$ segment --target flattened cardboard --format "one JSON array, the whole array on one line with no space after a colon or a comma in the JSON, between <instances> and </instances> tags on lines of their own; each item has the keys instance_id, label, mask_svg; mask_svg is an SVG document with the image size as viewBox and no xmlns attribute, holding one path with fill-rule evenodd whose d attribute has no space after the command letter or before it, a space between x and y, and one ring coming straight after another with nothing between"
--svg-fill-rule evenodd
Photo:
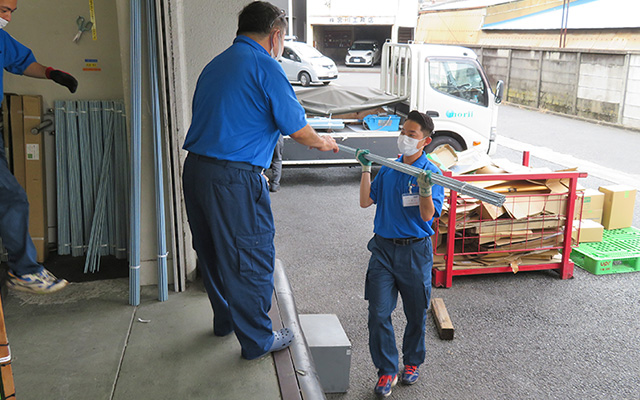
<instances>
[{"instance_id":1,"label":"flattened cardboard","mask_svg":"<svg viewBox=\"0 0 640 400\"><path fill-rule=\"evenodd\" d=\"M44 262L48 254L48 224L45 179L44 140L43 133L33 135L30 130L41 123L42 113L42 96L22 96L22 100L24 116L24 136L25 152L22 158L25 164L26 180L26 191L30 206L29 225L29 231L37 251L37 262Z\"/></svg>"},{"instance_id":2,"label":"flattened cardboard","mask_svg":"<svg viewBox=\"0 0 640 400\"><path fill-rule=\"evenodd\" d=\"M496 206L485 202L481 202L480 219L484 220L488 219L495 220L501 216L506 212L505 208L502 206Z\"/></svg>"},{"instance_id":3,"label":"flattened cardboard","mask_svg":"<svg viewBox=\"0 0 640 400\"><path fill-rule=\"evenodd\" d=\"M475 171L475 174L503 174L507 172L501 168L494 165L488 165L486 166L481 168Z\"/></svg>"},{"instance_id":4,"label":"flattened cardboard","mask_svg":"<svg viewBox=\"0 0 640 400\"><path fill-rule=\"evenodd\" d=\"M24 136L23 106L21 96L17 95L9 95L9 105L11 128L11 151L13 163L12 164L12 171L17 180L26 191L26 181L25 160L26 148L25 150Z\"/></svg>"},{"instance_id":5,"label":"flattened cardboard","mask_svg":"<svg viewBox=\"0 0 640 400\"><path fill-rule=\"evenodd\" d=\"M540 214L544 210L545 200L542 196L508 196L503 206L510 216L515 219L522 219Z\"/></svg>"},{"instance_id":6,"label":"flattened cardboard","mask_svg":"<svg viewBox=\"0 0 640 400\"><path fill-rule=\"evenodd\" d=\"M491 158L487 154L482 152L477 148L473 148L456 154L458 158L457 163L449 168L455 174L463 174L468 173L492 164Z\"/></svg>"},{"instance_id":7,"label":"flattened cardboard","mask_svg":"<svg viewBox=\"0 0 640 400\"><path fill-rule=\"evenodd\" d=\"M485 189L500 193L549 193L549 188L545 185L528 181L507 181L501 184L488 187Z\"/></svg>"},{"instance_id":8,"label":"flattened cardboard","mask_svg":"<svg viewBox=\"0 0 640 400\"><path fill-rule=\"evenodd\" d=\"M494 234L484 234L479 236L479 243L481 244L493 242L497 242L502 240L512 238L512 242L517 242L521 241L529 236L533 235L533 230L525 230L523 231L497 232Z\"/></svg>"},{"instance_id":9,"label":"flattened cardboard","mask_svg":"<svg viewBox=\"0 0 640 400\"><path fill-rule=\"evenodd\" d=\"M605 194L603 211L602 224L605 229L618 229L630 227L633 220L633 214L635 203L636 189L632 187L623 185L613 185L609 186L601 187L598 189Z\"/></svg>"},{"instance_id":10,"label":"flattened cardboard","mask_svg":"<svg viewBox=\"0 0 640 400\"><path fill-rule=\"evenodd\" d=\"M458 157L454 149L448 144L444 144L436 149L431 155L435 155L439 161L438 166L442 169L447 169L458 162Z\"/></svg>"},{"instance_id":11,"label":"flattened cardboard","mask_svg":"<svg viewBox=\"0 0 640 400\"><path fill-rule=\"evenodd\" d=\"M515 220L508 218L504 218L493 221L486 221L466 224L468 228L473 229L473 232L479 234L494 234L497 232L509 232L514 230L545 229L560 229L565 223L566 219L567 218L555 215L542 215L528 218L524 220Z\"/></svg>"}]
</instances>

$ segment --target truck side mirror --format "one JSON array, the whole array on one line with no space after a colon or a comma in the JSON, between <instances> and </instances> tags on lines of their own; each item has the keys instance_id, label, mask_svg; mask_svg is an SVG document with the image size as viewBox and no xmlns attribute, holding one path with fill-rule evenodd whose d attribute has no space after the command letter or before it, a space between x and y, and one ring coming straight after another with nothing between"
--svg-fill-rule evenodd
<instances>
[{"instance_id":1,"label":"truck side mirror","mask_svg":"<svg viewBox=\"0 0 640 400\"><path fill-rule=\"evenodd\" d=\"M500 104L502 100L504 91L504 83L502 80L498 80L497 84L496 85L495 98L495 102L496 104Z\"/></svg>"}]
</instances>

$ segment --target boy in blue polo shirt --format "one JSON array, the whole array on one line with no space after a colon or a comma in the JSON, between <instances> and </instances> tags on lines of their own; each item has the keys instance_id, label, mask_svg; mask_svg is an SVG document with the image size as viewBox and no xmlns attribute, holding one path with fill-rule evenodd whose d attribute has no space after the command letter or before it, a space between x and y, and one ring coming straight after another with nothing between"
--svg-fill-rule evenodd
<instances>
[{"instance_id":1,"label":"boy in blue polo shirt","mask_svg":"<svg viewBox=\"0 0 640 400\"><path fill-rule=\"evenodd\" d=\"M367 245L371 253L365 284L365 297L369 302L369 316L368 323L370 352L379 377L375 390L377 396L388 397L397 381L398 367L398 355L391 315L396 306L398 292L402 295L404 312L407 320L403 341L403 362L402 383L409 385L415 383L418 377L418 368L425 360L425 325L431 290L432 244L430 238L434 233L431 225L434 217L440 217L445 189L431 183L431 174L440 172L438 168L427 159L423 151L430 142L434 126L430 117L417 111L410 111L398 139L398 147L402 156L397 160L426 171L416 178L384 166L371 182L371 162L364 157L370 151L358 149L355 156L363 167L360 188L360 206L364 208L377 204L374 222L374 236Z\"/></svg>"}]
</instances>

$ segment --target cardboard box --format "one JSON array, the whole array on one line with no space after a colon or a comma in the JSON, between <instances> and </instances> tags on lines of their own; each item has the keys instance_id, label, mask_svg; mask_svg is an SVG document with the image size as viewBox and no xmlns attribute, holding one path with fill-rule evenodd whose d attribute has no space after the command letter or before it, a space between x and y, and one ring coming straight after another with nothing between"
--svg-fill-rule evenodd
<instances>
[{"instance_id":1,"label":"cardboard box","mask_svg":"<svg viewBox=\"0 0 640 400\"><path fill-rule=\"evenodd\" d=\"M21 95L9 95L9 102L10 122L11 130L11 145L12 161L11 169L15 177L22 187L26 189L25 153L25 145L24 140L25 136L23 126L23 107Z\"/></svg>"},{"instance_id":2,"label":"cardboard box","mask_svg":"<svg viewBox=\"0 0 640 400\"><path fill-rule=\"evenodd\" d=\"M454 149L448 144L444 144L436 149L434 152L430 153L427 157L437 165L440 169L445 170L457 163L458 159L457 155Z\"/></svg>"},{"instance_id":3,"label":"cardboard box","mask_svg":"<svg viewBox=\"0 0 640 400\"><path fill-rule=\"evenodd\" d=\"M598 242L602 241L604 228L601 224L591 220L585 219L587 220L581 220L574 223L572 235L573 240L577 241L580 243L594 242Z\"/></svg>"},{"instance_id":4,"label":"cardboard box","mask_svg":"<svg viewBox=\"0 0 640 400\"><path fill-rule=\"evenodd\" d=\"M25 189L29 202L29 231L37 251L37 262L44 262L48 254L48 227L45 166L44 138L42 133L32 134L30 130L40 124L42 117L42 96L22 96L24 140L25 152L22 160L25 166L26 185Z\"/></svg>"},{"instance_id":5,"label":"cardboard box","mask_svg":"<svg viewBox=\"0 0 640 400\"><path fill-rule=\"evenodd\" d=\"M602 218L604 203L605 196L603 192L593 189L586 189L584 192L584 198L582 202L582 212L578 211L575 219L586 219L591 220L600 224L602 223ZM580 205L578 203L578 208Z\"/></svg>"},{"instance_id":6,"label":"cardboard box","mask_svg":"<svg viewBox=\"0 0 640 400\"><path fill-rule=\"evenodd\" d=\"M602 224L606 230L625 228L630 227L632 223L635 203L636 189L629 186L617 185L600 187L599 190L604 193L604 203L602 219Z\"/></svg>"}]
</instances>

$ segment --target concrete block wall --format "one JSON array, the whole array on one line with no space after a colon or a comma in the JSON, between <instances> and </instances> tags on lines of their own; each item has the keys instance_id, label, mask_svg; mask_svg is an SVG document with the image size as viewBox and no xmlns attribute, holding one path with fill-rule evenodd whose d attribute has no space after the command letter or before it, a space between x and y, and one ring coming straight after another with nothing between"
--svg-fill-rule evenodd
<instances>
[{"instance_id":1,"label":"concrete block wall","mask_svg":"<svg viewBox=\"0 0 640 400\"><path fill-rule=\"evenodd\" d=\"M629 58L629 68L627 76L626 85L624 108L622 116L622 125L640 129L640 55L631 55Z\"/></svg>"},{"instance_id":2,"label":"concrete block wall","mask_svg":"<svg viewBox=\"0 0 640 400\"><path fill-rule=\"evenodd\" d=\"M493 88L498 79L505 81L505 100L509 102L599 121L609 122L636 129L640 128L640 54L617 52L582 52L574 50L513 48L496 46L486 47L471 47L478 55Z\"/></svg>"}]
</instances>

